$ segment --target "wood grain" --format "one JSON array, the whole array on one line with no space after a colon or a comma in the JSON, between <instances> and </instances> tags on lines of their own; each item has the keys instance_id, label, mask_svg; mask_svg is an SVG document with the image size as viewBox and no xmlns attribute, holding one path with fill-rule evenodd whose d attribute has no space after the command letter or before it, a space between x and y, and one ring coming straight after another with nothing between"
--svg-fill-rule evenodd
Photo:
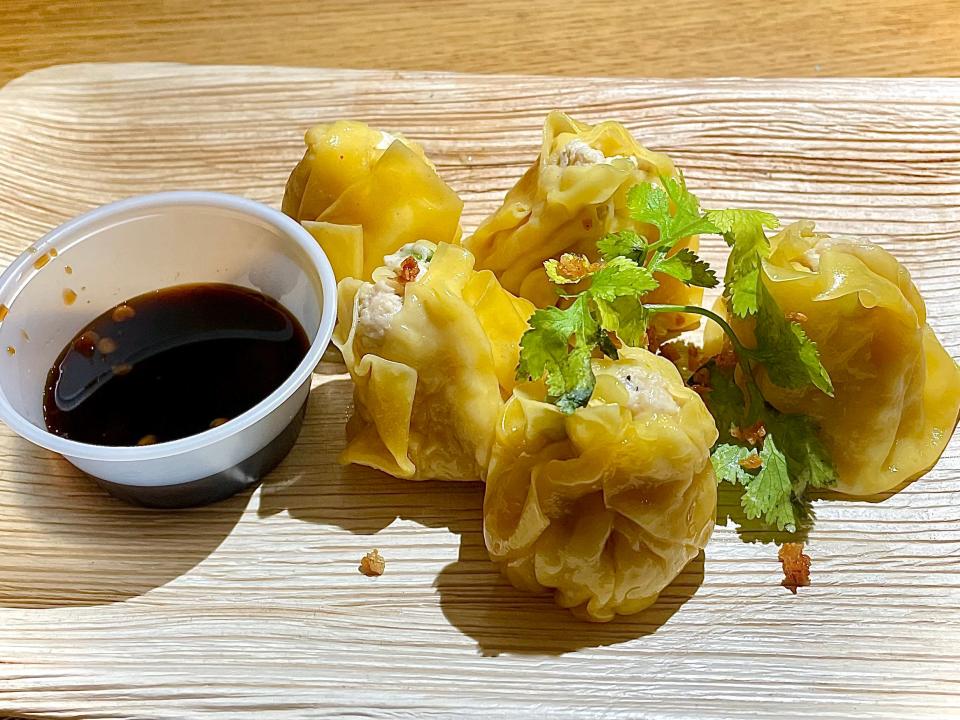
<instances>
[{"instance_id":1,"label":"wood grain","mask_svg":"<svg viewBox=\"0 0 960 720\"><path fill-rule=\"evenodd\" d=\"M934 471L898 494L869 501L820 501L809 541L813 585L793 597L782 588L775 547L762 535L723 521L703 555L643 614L606 625L579 624L545 598L521 594L502 582L487 560L481 537L481 488L472 484L407 483L334 463L350 401L342 366L323 364L317 371L304 433L289 457L260 489L212 507L166 513L133 508L107 497L65 462L0 430L0 713L59 718L551 717L678 718L960 718L960 444L955 439ZM493 208L535 152L545 111L559 106L586 120L619 117L652 148L671 152L707 205L763 206L785 219L817 218L826 231L863 233L901 256L927 299L930 319L953 356L960 354L956 244L960 236L960 81L640 81L155 65L62 67L21 78L0 91L0 262L6 262L53 225L91 206L138 192L198 187L238 193L278 206L286 175L300 154L302 132L315 121L353 115L418 139L465 200L467 230ZM375 546L387 560L386 574L373 580L356 572L360 557ZM706 243L707 256L722 262L720 242ZM736 509L729 496L721 495L720 517Z\"/></svg>"},{"instance_id":2,"label":"wood grain","mask_svg":"<svg viewBox=\"0 0 960 720\"><path fill-rule=\"evenodd\" d=\"M960 2L956 0L787 0L773 4L767 0L675 0L669 3L631 0L524 0L388 0L350 3L310 0L209 0L101 0L92 3L69 0L4 0L0 37L0 84L30 70L53 64L86 61L164 61L418 70L639 77L960 75Z\"/></svg>"}]
</instances>

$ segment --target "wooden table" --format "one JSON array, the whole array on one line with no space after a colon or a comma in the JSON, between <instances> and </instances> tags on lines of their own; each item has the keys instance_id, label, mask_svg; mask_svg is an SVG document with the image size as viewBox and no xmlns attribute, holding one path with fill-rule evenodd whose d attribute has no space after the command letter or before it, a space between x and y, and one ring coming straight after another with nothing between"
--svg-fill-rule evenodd
<instances>
[{"instance_id":1,"label":"wooden table","mask_svg":"<svg viewBox=\"0 0 960 720\"><path fill-rule=\"evenodd\" d=\"M0 27L0 85L32 69L55 64L85 61L165 60L178 62L440 70L638 77L745 76L856 76L957 75L960 71L960 45L954 41L960 27L960 3L956 0L785 0L674 0L654 3L631 0L522 0L487 0L483 3L460 0L395 0L347 3L316 0L164 0L101 0L97 2L3 0Z\"/></svg>"}]
</instances>

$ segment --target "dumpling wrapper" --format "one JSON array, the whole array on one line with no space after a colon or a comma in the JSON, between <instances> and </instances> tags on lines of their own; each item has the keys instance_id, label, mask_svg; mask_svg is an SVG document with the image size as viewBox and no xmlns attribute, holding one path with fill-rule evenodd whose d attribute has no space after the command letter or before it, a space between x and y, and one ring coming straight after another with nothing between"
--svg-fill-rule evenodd
<instances>
[{"instance_id":1,"label":"dumpling wrapper","mask_svg":"<svg viewBox=\"0 0 960 720\"><path fill-rule=\"evenodd\" d=\"M677 174L671 160L665 155L650 151L638 143L622 124L607 121L592 126L575 120L559 111L549 113L544 124L542 145L539 157L507 194L501 207L483 221L475 233L463 243L477 257L477 267L491 269L506 289L542 307L557 304L557 295L543 270L543 261L568 253L580 253L597 260L596 241L609 232L630 229L655 239L657 228L631 219L626 204L627 193L634 185ZM700 304L703 289L688 287L674 278L657 273L660 286L644 298L648 302L684 304ZM699 315L667 313L654 316L653 325L664 337L698 327ZM679 243L676 250L686 247L696 251L700 242L695 235Z\"/></svg>"},{"instance_id":2,"label":"dumpling wrapper","mask_svg":"<svg viewBox=\"0 0 960 720\"><path fill-rule=\"evenodd\" d=\"M389 134L355 121L342 120L328 125L319 125L306 132L307 151L288 179L282 205L283 211L303 224L319 243L331 261L337 281L350 276L367 281L385 257L404 245L422 239L437 243L459 243L461 231L459 221L463 202L440 178L418 145L402 137Z\"/></svg>"},{"instance_id":3,"label":"dumpling wrapper","mask_svg":"<svg viewBox=\"0 0 960 720\"><path fill-rule=\"evenodd\" d=\"M425 271L402 287L402 306L387 322L382 337L370 338L359 321L361 292L369 292L372 285L350 277L338 284L339 320L332 339L341 351L354 383L355 409L347 428L348 442L340 461L370 466L404 479L481 480L489 460L496 424L505 398L512 389L519 351L519 340L534 307L504 291L490 271L475 272L473 256L458 245L440 244ZM382 281L385 267L373 275Z\"/></svg>"},{"instance_id":4,"label":"dumpling wrapper","mask_svg":"<svg viewBox=\"0 0 960 720\"><path fill-rule=\"evenodd\" d=\"M622 348L620 360L593 360L597 383L589 404L567 416L545 400L542 383L527 383L517 387L503 409L487 479L484 503L484 534L489 555L516 587L532 592L553 590L556 602L588 620L609 621L617 614L631 614L646 609L707 543L715 523L716 482L708 452L718 436L715 425L700 397L685 384L670 361L641 349Z\"/></svg>"},{"instance_id":5,"label":"dumpling wrapper","mask_svg":"<svg viewBox=\"0 0 960 720\"><path fill-rule=\"evenodd\" d=\"M960 409L960 370L927 324L925 303L906 269L885 249L867 240L816 234L813 223L805 220L789 226L771 240L772 254L763 264L762 280L784 313L802 313L801 325L819 349L821 359L832 380L835 393L833 399L814 388L790 390L773 385L761 371L758 378L766 399L781 412L810 414L820 425L820 434L831 453L839 478L836 491L860 497L888 491L927 472L937 461L951 437ZM746 344L753 346L753 321L734 320L731 325Z\"/></svg>"}]
</instances>

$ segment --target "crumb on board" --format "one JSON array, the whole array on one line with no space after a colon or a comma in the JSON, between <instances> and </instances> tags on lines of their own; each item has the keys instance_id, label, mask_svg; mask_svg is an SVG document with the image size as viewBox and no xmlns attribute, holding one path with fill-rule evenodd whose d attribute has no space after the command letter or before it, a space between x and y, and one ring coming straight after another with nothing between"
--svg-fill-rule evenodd
<instances>
[{"instance_id":1,"label":"crumb on board","mask_svg":"<svg viewBox=\"0 0 960 720\"><path fill-rule=\"evenodd\" d=\"M783 567L784 579L780 584L796 595L798 587L806 587L810 585L809 574L811 560L809 556L803 553L803 543L785 543L779 548L778 557Z\"/></svg>"},{"instance_id":2,"label":"crumb on board","mask_svg":"<svg viewBox=\"0 0 960 720\"><path fill-rule=\"evenodd\" d=\"M376 577L382 575L385 569L385 560L380 554L378 549L374 549L366 554L361 560L358 570L364 575L370 577Z\"/></svg>"}]
</instances>

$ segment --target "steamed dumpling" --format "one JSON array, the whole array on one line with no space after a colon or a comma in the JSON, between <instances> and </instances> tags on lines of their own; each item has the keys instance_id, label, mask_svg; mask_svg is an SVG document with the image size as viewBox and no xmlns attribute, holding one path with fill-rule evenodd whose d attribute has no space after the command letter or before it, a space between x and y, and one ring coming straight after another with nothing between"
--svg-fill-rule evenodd
<instances>
[{"instance_id":1,"label":"steamed dumpling","mask_svg":"<svg viewBox=\"0 0 960 720\"><path fill-rule=\"evenodd\" d=\"M596 241L607 233L628 229L656 238L657 228L631 219L626 205L627 192L637 184L677 174L668 156L647 150L618 122L603 122L591 127L556 111L549 114L544 124L542 148L536 161L508 193L501 207L482 223L474 235L465 241L465 246L477 257L477 267L492 269L506 289L543 307L557 303L557 296L543 269L543 261L568 253L580 253L597 260ZM699 304L703 289L687 287L673 278L657 274L661 286L645 297L648 302ZM698 326L698 316L685 314L665 314L654 317L654 325L661 335L671 335ZM698 237L691 237L677 246L698 249Z\"/></svg>"},{"instance_id":2,"label":"steamed dumpling","mask_svg":"<svg viewBox=\"0 0 960 720\"><path fill-rule=\"evenodd\" d=\"M772 255L763 264L762 280L784 313L792 313L817 345L836 392L832 399L816 389L786 390L759 376L764 396L778 411L811 415L820 425L820 435L830 451L839 476L837 491L858 496L887 491L926 472L934 465L951 437L960 410L960 371L927 324L925 305L907 270L883 248L867 240L826 236L814 232L813 222L794 223L772 239ZM752 344L752 322L735 321L735 331Z\"/></svg>"},{"instance_id":3,"label":"steamed dumpling","mask_svg":"<svg viewBox=\"0 0 960 720\"><path fill-rule=\"evenodd\" d=\"M707 543L715 521L716 481L708 454L717 437L717 428L699 396L685 385L671 362L642 349L622 348L620 360L593 360L597 383L589 404L568 415L545 401L542 383L527 383L517 388L502 412L487 480L483 510L485 542L492 559L516 587L531 591L553 590L558 604L592 620L604 621L645 609Z\"/></svg>"},{"instance_id":4,"label":"steamed dumpling","mask_svg":"<svg viewBox=\"0 0 960 720\"><path fill-rule=\"evenodd\" d=\"M418 241L385 258L385 265L374 272L371 283L348 277L338 285L339 321L332 340L340 349L354 383L355 410L347 428L348 444L340 460L374 467L402 479L480 480L488 463L496 425L505 397L512 390L520 340L533 307L503 290L491 272L475 272L471 254L459 246Z\"/></svg>"},{"instance_id":5,"label":"steamed dumpling","mask_svg":"<svg viewBox=\"0 0 960 720\"><path fill-rule=\"evenodd\" d=\"M360 122L341 120L328 125L319 125L306 132L307 151L288 179L282 205L283 212L299 221L315 237L330 259L337 280L353 276L367 281L385 257L404 245L422 239L434 242L459 243L462 201L439 177L419 146L407 139L374 129Z\"/></svg>"}]
</instances>

